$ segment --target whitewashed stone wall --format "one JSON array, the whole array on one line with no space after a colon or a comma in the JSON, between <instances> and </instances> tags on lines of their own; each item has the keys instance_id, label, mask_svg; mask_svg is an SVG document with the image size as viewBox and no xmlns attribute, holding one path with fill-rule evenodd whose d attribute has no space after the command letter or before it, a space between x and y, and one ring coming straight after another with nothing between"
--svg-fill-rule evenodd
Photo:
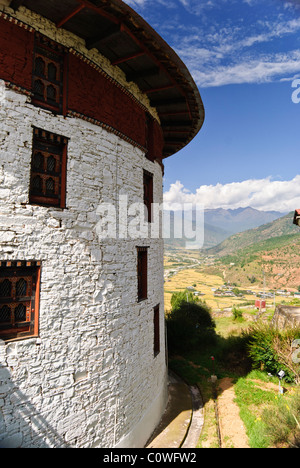
<instances>
[{"instance_id":1,"label":"whitewashed stone wall","mask_svg":"<svg viewBox=\"0 0 300 468\"><path fill-rule=\"evenodd\" d=\"M27 97L6 88L0 104L0 259L20 260L33 259L42 261L40 310L39 325L40 337L7 343L0 342L0 446L28 447L140 447L144 444L159 420L166 402L166 372L164 342L163 269L163 245L160 239L126 240L105 240L100 242L97 233L97 208L100 202L117 201L120 194L128 194L129 203L143 201L143 168L154 174L154 202L162 202L162 172L159 165L146 159L143 152L103 129L80 119L58 117L45 110L33 107ZM67 210L28 205L28 197L32 143L32 125L69 137L67 171ZM148 284L148 300L137 303L137 245L149 245ZM161 320L160 324L161 352L154 359L153 350L153 308L160 303Z\"/></svg>"}]
</instances>

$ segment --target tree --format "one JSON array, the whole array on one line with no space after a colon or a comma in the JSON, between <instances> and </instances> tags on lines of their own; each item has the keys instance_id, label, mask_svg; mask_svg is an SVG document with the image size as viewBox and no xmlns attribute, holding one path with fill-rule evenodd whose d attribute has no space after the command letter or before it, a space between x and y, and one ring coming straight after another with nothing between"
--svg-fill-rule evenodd
<instances>
[{"instance_id":1,"label":"tree","mask_svg":"<svg viewBox=\"0 0 300 468\"><path fill-rule=\"evenodd\" d=\"M211 315L210 310L206 303L187 291L172 294L171 302L172 310L166 318L168 337L169 351L179 351L198 348L215 339L215 323Z\"/></svg>"}]
</instances>

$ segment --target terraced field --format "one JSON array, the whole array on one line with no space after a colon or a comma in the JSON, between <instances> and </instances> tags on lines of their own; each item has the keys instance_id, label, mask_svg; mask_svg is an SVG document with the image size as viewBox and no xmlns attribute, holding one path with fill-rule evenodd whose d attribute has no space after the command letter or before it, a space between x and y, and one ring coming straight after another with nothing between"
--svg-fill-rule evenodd
<instances>
[{"instance_id":1,"label":"terraced field","mask_svg":"<svg viewBox=\"0 0 300 468\"><path fill-rule=\"evenodd\" d=\"M270 286L274 287L274 281L269 285L264 282L261 266L257 267L256 276L257 279L253 285L249 280L250 270L245 272L244 268L239 265L223 265L219 262L214 264L214 258L201 258L200 254L196 252L179 250L177 253L165 253L165 282L164 286L165 296L165 310L167 314L170 309L170 301L173 293L187 289L191 289L215 311L223 311L234 306L239 307L253 306L258 293L263 291L267 292L271 291ZM230 294L230 288L224 286L224 282L228 282L232 285L236 285L243 293L238 297ZM274 297L266 298L266 305L274 308ZM276 304L281 303L284 297L276 296ZM217 290L222 290L223 295L216 295ZM269 270L266 268L266 276ZM278 286L282 284L278 280ZM252 293L246 293L246 291L252 291Z\"/></svg>"}]
</instances>

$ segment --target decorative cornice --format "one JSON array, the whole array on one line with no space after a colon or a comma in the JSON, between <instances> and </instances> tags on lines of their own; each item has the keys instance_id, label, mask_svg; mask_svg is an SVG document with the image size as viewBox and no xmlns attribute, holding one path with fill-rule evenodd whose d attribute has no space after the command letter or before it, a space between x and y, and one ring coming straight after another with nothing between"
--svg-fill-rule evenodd
<instances>
[{"instance_id":1,"label":"decorative cornice","mask_svg":"<svg viewBox=\"0 0 300 468\"><path fill-rule=\"evenodd\" d=\"M33 97L33 93L30 91L9 81L4 80L5 86L10 89L14 91L19 93L24 94L29 97L31 98Z\"/></svg>"},{"instance_id":2,"label":"decorative cornice","mask_svg":"<svg viewBox=\"0 0 300 468\"><path fill-rule=\"evenodd\" d=\"M34 32L35 30L36 29L31 26L16 18L15 18L8 14L3 12L4 11L0 11L0 18L2 18L9 21L10 22L19 26L30 32Z\"/></svg>"}]
</instances>

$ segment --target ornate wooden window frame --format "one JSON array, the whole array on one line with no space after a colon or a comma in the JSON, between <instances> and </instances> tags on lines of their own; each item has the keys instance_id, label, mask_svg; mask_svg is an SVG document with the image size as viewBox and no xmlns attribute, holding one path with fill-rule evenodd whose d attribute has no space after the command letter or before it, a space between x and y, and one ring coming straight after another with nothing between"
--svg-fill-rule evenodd
<instances>
[{"instance_id":1,"label":"ornate wooden window frame","mask_svg":"<svg viewBox=\"0 0 300 468\"><path fill-rule=\"evenodd\" d=\"M33 62L32 85L32 90L33 94L32 103L37 106L50 110L54 113L66 115L67 109L66 97L67 95L66 85L67 81L67 66L66 55L64 47L39 33L35 33L35 40Z\"/></svg>"},{"instance_id":2,"label":"ornate wooden window frame","mask_svg":"<svg viewBox=\"0 0 300 468\"><path fill-rule=\"evenodd\" d=\"M40 279L41 267L41 262L37 261L0 261L0 340L8 341L38 336L39 316Z\"/></svg>"},{"instance_id":3,"label":"ornate wooden window frame","mask_svg":"<svg viewBox=\"0 0 300 468\"><path fill-rule=\"evenodd\" d=\"M66 205L66 180L67 152L68 138L34 127L33 130L33 139L29 196L29 203L57 207L64 209Z\"/></svg>"}]
</instances>

